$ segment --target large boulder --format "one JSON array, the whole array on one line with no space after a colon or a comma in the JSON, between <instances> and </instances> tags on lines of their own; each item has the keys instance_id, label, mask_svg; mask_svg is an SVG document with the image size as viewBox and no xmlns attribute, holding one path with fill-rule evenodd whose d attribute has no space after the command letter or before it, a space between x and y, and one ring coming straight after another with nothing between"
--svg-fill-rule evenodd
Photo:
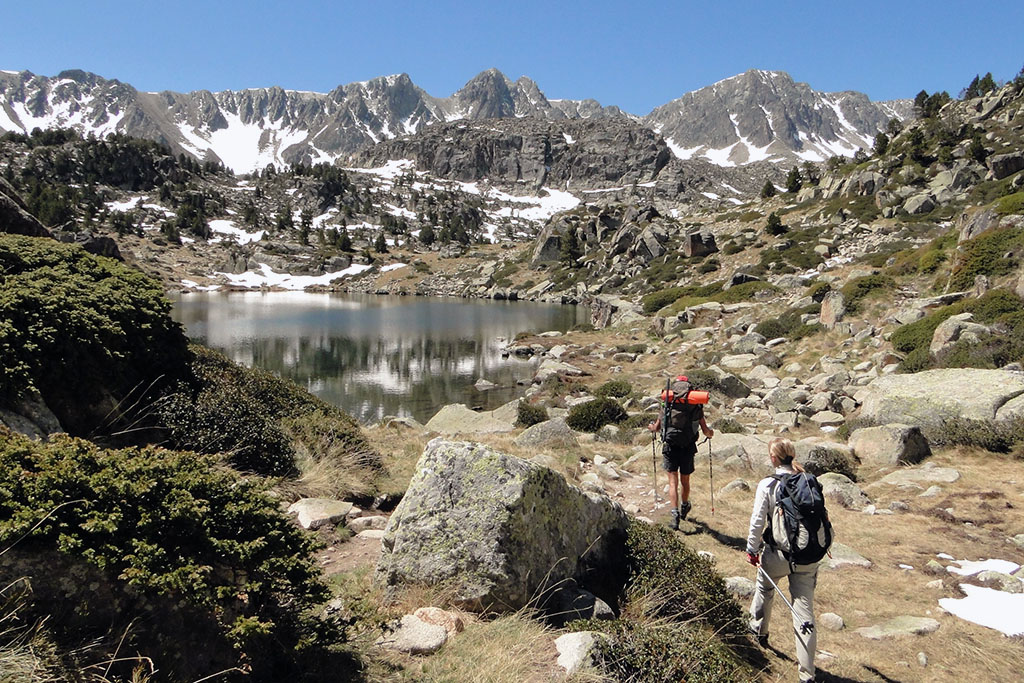
<instances>
[{"instance_id":1,"label":"large boulder","mask_svg":"<svg viewBox=\"0 0 1024 683\"><path fill-rule=\"evenodd\" d=\"M939 431L947 421L962 420L986 422L1002 428L1017 419L1024 418L1024 374L1001 370L963 369L937 369L912 374L886 375L875 379L858 392L855 398L862 403L860 418L874 424L900 423L920 427L930 439L942 435Z\"/></svg>"},{"instance_id":2,"label":"large boulder","mask_svg":"<svg viewBox=\"0 0 1024 683\"><path fill-rule=\"evenodd\" d=\"M846 305L845 298L841 292L837 291L830 291L826 295L821 304L820 317L821 324L828 329L834 328L838 322L842 320L846 312Z\"/></svg>"},{"instance_id":3,"label":"large boulder","mask_svg":"<svg viewBox=\"0 0 1024 683\"><path fill-rule=\"evenodd\" d=\"M858 463L856 459L849 448L841 444L814 438L809 438L795 442L796 460L806 471L817 476L832 472L838 473L855 482Z\"/></svg>"},{"instance_id":4,"label":"large boulder","mask_svg":"<svg viewBox=\"0 0 1024 683\"><path fill-rule=\"evenodd\" d=\"M951 347L962 339L966 342L977 343L990 332L989 327L973 322L973 314L969 312L951 316L937 326L933 333L929 348L930 353L934 355L942 352Z\"/></svg>"},{"instance_id":5,"label":"large boulder","mask_svg":"<svg viewBox=\"0 0 1024 683\"><path fill-rule=\"evenodd\" d=\"M1020 151L1016 151L1004 154L994 155L986 159L986 164L996 179L1001 179L1009 176L1024 168L1024 154Z\"/></svg>"},{"instance_id":6,"label":"large boulder","mask_svg":"<svg viewBox=\"0 0 1024 683\"><path fill-rule=\"evenodd\" d=\"M932 454L927 440L918 427L904 424L888 424L883 426L862 428L854 431L849 438L849 446L862 463L873 466L889 466L918 463Z\"/></svg>"},{"instance_id":7,"label":"large boulder","mask_svg":"<svg viewBox=\"0 0 1024 683\"><path fill-rule=\"evenodd\" d=\"M516 445L523 448L540 449L548 449L578 447L578 441L574 433L567 425L565 418L559 417L532 425L515 439Z\"/></svg>"},{"instance_id":8,"label":"large boulder","mask_svg":"<svg viewBox=\"0 0 1024 683\"><path fill-rule=\"evenodd\" d=\"M470 409L463 404L449 404L436 413L425 426L427 430L447 435L451 435L463 433L485 433L508 432L514 429L512 422L507 419L500 419L490 412L477 412Z\"/></svg>"},{"instance_id":9,"label":"large boulder","mask_svg":"<svg viewBox=\"0 0 1024 683\"><path fill-rule=\"evenodd\" d=\"M690 257L696 257L705 256L716 252L719 250L713 234L708 230L701 230L697 229L689 232L683 236L682 249L685 256Z\"/></svg>"},{"instance_id":10,"label":"large boulder","mask_svg":"<svg viewBox=\"0 0 1024 683\"><path fill-rule=\"evenodd\" d=\"M602 495L582 492L550 469L501 453L481 444L434 439L427 445L403 499L391 517L382 542L382 550L375 577L379 584L390 587L406 584L443 585L450 589L457 603L467 609L519 609L550 588L573 578L599 596L611 598L621 588L627 516L621 507Z\"/></svg>"}]
</instances>

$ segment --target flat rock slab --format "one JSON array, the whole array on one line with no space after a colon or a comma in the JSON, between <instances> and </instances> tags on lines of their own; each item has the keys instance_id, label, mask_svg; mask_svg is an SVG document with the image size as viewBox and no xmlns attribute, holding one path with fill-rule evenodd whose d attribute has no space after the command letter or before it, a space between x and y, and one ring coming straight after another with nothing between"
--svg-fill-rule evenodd
<instances>
[{"instance_id":1,"label":"flat rock slab","mask_svg":"<svg viewBox=\"0 0 1024 683\"><path fill-rule=\"evenodd\" d=\"M532 425L515 439L515 444L523 448L563 448L578 447L579 443L574 433L568 426L564 418L559 417Z\"/></svg>"},{"instance_id":2,"label":"flat rock slab","mask_svg":"<svg viewBox=\"0 0 1024 683\"><path fill-rule=\"evenodd\" d=\"M448 639L448 632L444 626L428 623L413 615L405 615L396 629L391 633L383 636L376 641L377 646L409 654L432 654L441 648Z\"/></svg>"},{"instance_id":3,"label":"flat rock slab","mask_svg":"<svg viewBox=\"0 0 1024 683\"><path fill-rule=\"evenodd\" d=\"M872 566L872 562L855 551L851 548L835 541L830 550L831 558L827 557L822 561L821 568L828 570L833 570L842 569L848 567L856 567L869 568Z\"/></svg>"},{"instance_id":4,"label":"flat rock slab","mask_svg":"<svg viewBox=\"0 0 1024 683\"><path fill-rule=\"evenodd\" d=\"M893 485L903 485L927 483L954 483L960 478L960 472L952 468L933 467L931 468L920 468L897 470L885 476L881 481Z\"/></svg>"},{"instance_id":5,"label":"flat rock slab","mask_svg":"<svg viewBox=\"0 0 1024 683\"><path fill-rule=\"evenodd\" d=\"M751 598L755 590L755 582L748 577L738 576L724 578L727 591L738 598Z\"/></svg>"},{"instance_id":6,"label":"flat rock slab","mask_svg":"<svg viewBox=\"0 0 1024 683\"><path fill-rule=\"evenodd\" d=\"M971 420L1006 424L1024 415L1024 374L1001 370L963 369L942 369L902 375L889 375L877 378L856 395L862 403L861 417L878 424L900 423L934 429L940 428L946 420Z\"/></svg>"},{"instance_id":7,"label":"flat rock slab","mask_svg":"<svg viewBox=\"0 0 1024 683\"><path fill-rule=\"evenodd\" d=\"M879 640L897 637L915 635L924 635L937 631L941 624L935 619L923 617L901 616L873 626L858 628L855 632L863 637L874 640Z\"/></svg>"},{"instance_id":8,"label":"flat rock slab","mask_svg":"<svg viewBox=\"0 0 1024 683\"><path fill-rule=\"evenodd\" d=\"M321 498L305 498L295 502L288 509L288 514L297 514L299 525L308 530L314 530L326 525L336 525L344 520L353 507L353 503Z\"/></svg>"},{"instance_id":9,"label":"flat rock slab","mask_svg":"<svg viewBox=\"0 0 1024 683\"><path fill-rule=\"evenodd\" d=\"M466 433L496 433L513 431L514 427L511 421L496 418L492 412L475 412L463 404L451 404L444 407L436 413L426 425L427 430L447 435Z\"/></svg>"}]
</instances>

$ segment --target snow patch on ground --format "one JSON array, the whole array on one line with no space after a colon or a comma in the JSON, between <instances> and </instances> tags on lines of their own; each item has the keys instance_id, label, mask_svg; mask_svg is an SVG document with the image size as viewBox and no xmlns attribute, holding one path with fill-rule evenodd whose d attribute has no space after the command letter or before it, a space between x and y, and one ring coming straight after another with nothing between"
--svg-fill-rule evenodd
<instances>
[{"instance_id":1,"label":"snow patch on ground","mask_svg":"<svg viewBox=\"0 0 1024 683\"><path fill-rule=\"evenodd\" d=\"M213 275L225 278L231 286L255 288L266 287L277 287L289 290L302 290L309 286L326 285L339 278L355 275L370 269L369 265L355 264L343 270L318 276L308 276L292 275L288 273L278 273L266 264L260 264L260 272L249 271L239 274L217 272Z\"/></svg>"},{"instance_id":2,"label":"snow patch on ground","mask_svg":"<svg viewBox=\"0 0 1024 683\"><path fill-rule=\"evenodd\" d=\"M205 285L207 286L200 285L194 281L186 279L182 279L181 284L185 287L194 291L213 291L219 289L219 285Z\"/></svg>"},{"instance_id":3,"label":"snow patch on ground","mask_svg":"<svg viewBox=\"0 0 1024 683\"><path fill-rule=\"evenodd\" d=\"M563 132L563 136L567 144L574 144L575 140L570 134Z\"/></svg>"},{"instance_id":4,"label":"snow patch on ground","mask_svg":"<svg viewBox=\"0 0 1024 683\"><path fill-rule=\"evenodd\" d=\"M404 160L390 160L384 166L375 168L346 168L342 170L375 175L379 177L392 180L397 177L411 170L415 165L415 161L403 159Z\"/></svg>"},{"instance_id":5,"label":"snow patch on ground","mask_svg":"<svg viewBox=\"0 0 1024 683\"><path fill-rule=\"evenodd\" d=\"M989 588L967 584L960 584L960 588L967 596L961 599L947 598L938 599L939 606L947 612L967 621L999 631L1008 636L1012 636L1024 634L1024 594L1012 594Z\"/></svg>"},{"instance_id":6,"label":"snow patch on ground","mask_svg":"<svg viewBox=\"0 0 1024 683\"><path fill-rule=\"evenodd\" d=\"M405 267L408 265L404 263L395 263L391 264L381 267L380 270L382 272L389 272L389 271Z\"/></svg>"},{"instance_id":7,"label":"snow patch on ground","mask_svg":"<svg viewBox=\"0 0 1024 683\"><path fill-rule=\"evenodd\" d=\"M670 138L665 138L665 143L676 157L682 160L690 160L701 148L701 146L690 148L685 148L678 144Z\"/></svg>"},{"instance_id":8,"label":"snow patch on ground","mask_svg":"<svg viewBox=\"0 0 1024 683\"><path fill-rule=\"evenodd\" d=\"M210 240L210 242L231 241L243 245L262 240L265 234L263 230L253 233L247 232L235 226L234 221L223 219L219 219L209 221L209 226L212 232L219 235L226 235L231 239L215 238Z\"/></svg>"},{"instance_id":9,"label":"snow patch on ground","mask_svg":"<svg viewBox=\"0 0 1024 683\"><path fill-rule=\"evenodd\" d=\"M124 213L136 209L139 203L147 198L143 195L134 197L129 197L121 201L116 201L106 202L105 205L109 210Z\"/></svg>"},{"instance_id":10,"label":"snow patch on ground","mask_svg":"<svg viewBox=\"0 0 1024 683\"><path fill-rule=\"evenodd\" d=\"M1021 568L1020 565L1011 561L994 559L987 559L989 560L975 561L962 560L953 562L959 567L949 566L946 568L948 572L963 576L973 576L984 571L994 571L1006 574L1011 574Z\"/></svg>"}]
</instances>

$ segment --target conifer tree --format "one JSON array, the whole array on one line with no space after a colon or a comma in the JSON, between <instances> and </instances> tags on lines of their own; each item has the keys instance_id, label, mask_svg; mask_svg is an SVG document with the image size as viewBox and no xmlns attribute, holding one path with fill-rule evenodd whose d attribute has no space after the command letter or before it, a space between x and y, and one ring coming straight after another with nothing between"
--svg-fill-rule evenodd
<instances>
[{"instance_id":1,"label":"conifer tree","mask_svg":"<svg viewBox=\"0 0 1024 683\"><path fill-rule=\"evenodd\" d=\"M878 133L874 139L873 150L876 156L880 156L884 155L888 148L890 140L886 133Z\"/></svg>"},{"instance_id":2,"label":"conifer tree","mask_svg":"<svg viewBox=\"0 0 1024 683\"><path fill-rule=\"evenodd\" d=\"M379 230L377 234L374 244L374 248L377 253L388 253L388 249L386 239L383 230Z\"/></svg>"},{"instance_id":3,"label":"conifer tree","mask_svg":"<svg viewBox=\"0 0 1024 683\"><path fill-rule=\"evenodd\" d=\"M770 179L766 179L764 186L763 186L760 194L761 198L767 199L775 196L776 192L776 188Z\"/></svg>"},{"instance_id":4,"label":"conifer tree","mask_svg":"<svg viewBox=\"0 0 1024 683\"><path fill-rule=\"evenodd\" d=\"M582 255L582 251L574 228L568 228L562 236L560 248L560 261L565 265L572 268L578 267L578 260Z\"/></svg>"},{"instance_id":5,"label":"conifer tree","mask_svg":"<svg viewBox=\"0 0 1024 683\"><path fill-rule=\"evenodd\" d=\"M768 233L774 236L778 236L784 234L789 228L783 224L779 216L773 211L768 217L765 229Z\"/></svg>"},{"instance_id":6,"label":"conifer tree","mask_svg":"<svg viewBox=\"0 0 1024 683\"><path fill-rule=\"evenodd\" d=\"M429 246L433 244L436 238L432 225L428 223L419 231L419 239L425 246Z\"/></svg>"},{"instance_id":7,"label":"conifer tree","mask_svg":"<svg viewBox=\"0 0 1024 683\"><path fill-rule=\"evenodd\" d=\"M800 171L795 165L790 171L787 177L786 184L786 190L790 193L795 193L799 191L802 185L801 180Z\"/></svg>"}]
</instances>

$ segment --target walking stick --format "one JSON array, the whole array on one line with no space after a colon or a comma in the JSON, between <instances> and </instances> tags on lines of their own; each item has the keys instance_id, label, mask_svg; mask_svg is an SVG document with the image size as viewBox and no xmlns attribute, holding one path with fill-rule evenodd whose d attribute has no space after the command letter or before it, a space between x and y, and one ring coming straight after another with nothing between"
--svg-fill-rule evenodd
<instances>
[{"instance_id":1,"label":"walking stick","mask_svg":"<svg viewBox=\"0 0 1024 683\"><path fill-rule=\"evenodd\" d=\"M710 482L711 504L711 512L713 517L715 511L714 502L713 470L711 448L711 439L708 437L709 465L709 478Z\"/></svg>"},{"instance_id":2,"label":"walking stick","mask_svg":"<svg viewBox=\"0 0 1024 683\"><path fill-rule=\"evenodd\" d=\"M653 490L654 502L654 509L657 509L657 501L658 497L657 492L657 466L656 447L657 433L652 431L652 458L653 470L654 486Z\"/></svg>"},{"instance_id":3,"label":"walking stick","mask_svg":"<svg viewBox=\"0 0 1024 683\"><path fill-rule=\"evenodd\" d=\"M779 587L763 568L759 563L758 566L758 571L764 576L787 605L794 617L799 620L799 615L797 615L795 609L789 600L785 596ZM814 628L814 624L809 621L804 621L800 627L800 634L805 635L809 634Z\"/></svg>"}]
</instances>

